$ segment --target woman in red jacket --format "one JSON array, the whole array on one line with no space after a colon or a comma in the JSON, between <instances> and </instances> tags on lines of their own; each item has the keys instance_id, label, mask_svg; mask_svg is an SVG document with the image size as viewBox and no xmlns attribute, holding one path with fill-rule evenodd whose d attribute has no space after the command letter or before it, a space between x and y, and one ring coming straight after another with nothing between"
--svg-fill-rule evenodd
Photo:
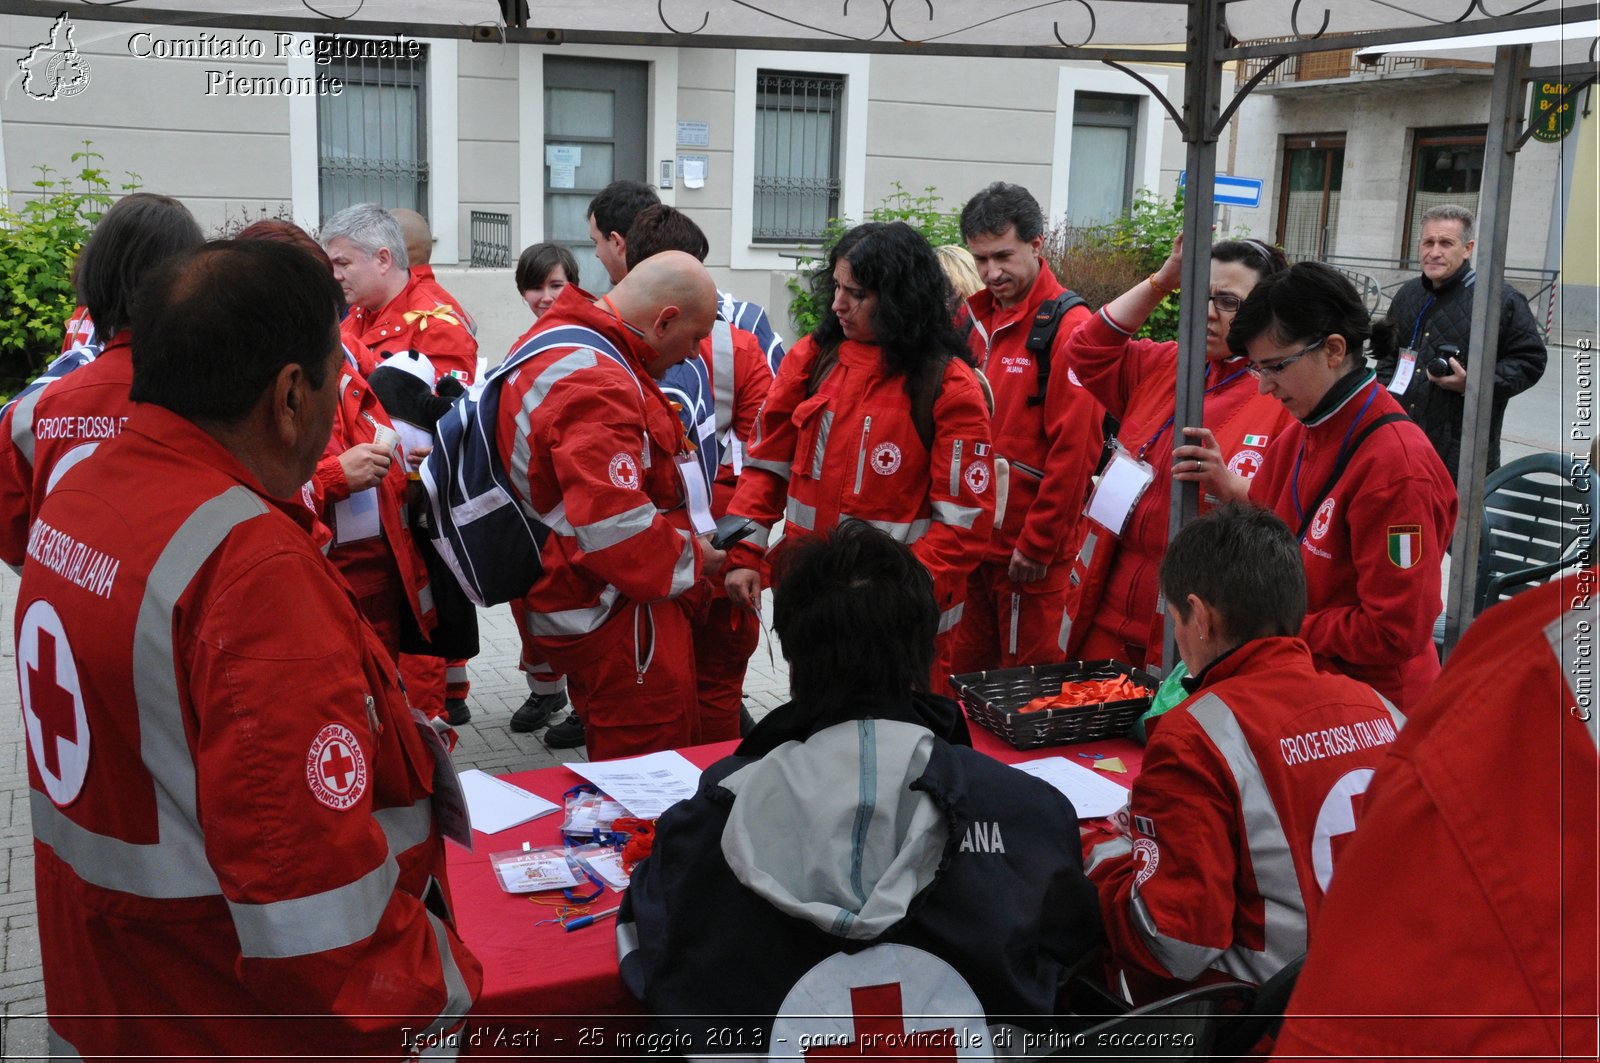
<instances>
[{"instance_id":1,"label":"woman in red jacket","mask_svg":"<svg viewBox=\"0 0 1600 1063\"><path fill-rule=\"evenodd\" d=\"M1301 633L1322 671L1336 671L1368 683L1404 711L1413 709L1441 670L1431 635L1441 608L1441 560L1453 533L1458 503L1452 479L1424 433L1377 381L1362 350L1371 330L1368 315L1353 285L1332 267L1306 261L1261 283L1241 307L1227 340L1233 353L1247 357L1262 394L1274 397L1295 419L1274 443L1250 489L1250 500L1274 510L1298 535L1306 570L1308 609Z\"/></svg>"},{"instance_id":2,"label":"woman in red jacket","mask_svg":"<svg viewBox=\"0 0 1600 1063\"><path fill-rule=\"evenodd\" d=\"M1090 519L1074 570L1067 608L1070 626L1066 646L1068 658L1112 658L1136 665L1159 665L1162 617L1158 607L1157 571L1167 544L1171 477L1201 484L1203 512L1218 500L1243 500L1271 442L1292 419L1279 404L1259 394L1243 360L1229 351L1226 338L1236 310L1259 281L1288 267L1282 251L1255 240L1227 240L1214 245L1211 253L1203 426L1173 430L1178 343L1133 338L1153 310L1180 282L1183 252L1181 234L1162 268L1091 316L1070 338L1066 351L1070 366L1083 385L1121 423L1117 436L1126 457L1144 466L1151 481L1117 528Z\"/></svg>"},{"instance_id":3,"label":"woman in red jacket","mask_svg":"<svg viewBox=\"0 0 1600 1063\"><path fill-rule=\"evenodd\" d=\"M728 514L752 518L758 530L730 552L727 588L734 603L754 608L760 591L758 567L774 526L783 518L789 538L825 534L847 518L867 521L907 545L931 574L941 614L935 676L940 676L949 633L960 620L967 574L979 561L991 530L994 502L988 411L948 309L949 286L926 239L904 223L867 223L850 230L833 248L818 284L827 309L816 331L789 350L764 404Z\"/></svg>"}]
</instances>

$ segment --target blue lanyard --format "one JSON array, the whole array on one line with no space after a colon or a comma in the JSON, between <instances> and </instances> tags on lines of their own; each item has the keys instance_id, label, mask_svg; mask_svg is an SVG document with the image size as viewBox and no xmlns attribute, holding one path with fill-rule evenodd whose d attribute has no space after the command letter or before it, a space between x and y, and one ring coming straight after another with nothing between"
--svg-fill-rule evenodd
<instances>
[{"instance_id":1,"label":"blue lanyard","mask_svg":"<svg viewBox=\"0 0 1600 1063\"><path fill-rule=\"evenodd\" d=\"M1176 412L1174 412L1140 448L1136 456L1138 460L1143 461L1148 451L1174 423ZM1203 395L1209 395L1244 375L1249 370L1247 366L1238 370L1224 379L1205 389Z\"/></svg>"},{"instance_id":2,"label":"blue lanyard","mask_svg":"<svg viewBox=\"0 0 1600 1063\"><path fill-rule=\"evenodd\" d=\"M1342 441L1335 463L1335 468L1342 464L1347 446L1354 429L1360 422L1375 398L1379 390L1374 384L1368 384L1373 388L1355 418L1347 429ZM1291 483L1292 497L1299 520L1303 523L1305 516L1298 491L1298 477L1306 443L1303 437L1295 463Z\"/></svg>"},{"instance_id":3,"label":"blue lanyard","mask_svg":"<svg viewBox=\"0 0 1600 1063\"><path fill-rule=\"evenodd\" d=\"M1427 300L1419 311L1414 327L1413 334L1409 347L1414 352L1417 348L1417 341L1427 312L1435 300L1435 296L1430 294Z\"/></svg>"}]
</instances>

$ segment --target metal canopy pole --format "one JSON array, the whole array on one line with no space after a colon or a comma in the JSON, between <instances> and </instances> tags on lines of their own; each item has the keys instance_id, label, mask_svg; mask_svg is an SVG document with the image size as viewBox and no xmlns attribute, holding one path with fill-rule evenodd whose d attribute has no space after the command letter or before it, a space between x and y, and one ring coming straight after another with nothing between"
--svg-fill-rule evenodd
<instances>
[{"instance_id":1,"label":"metal canopy pole","mask_svg":"<svg viewBox=\"0 0 1600 1063\"><path fill-rule=\"evenodd\" d=\"M1202 425L1210 261L1223 65L1217 54L1228 43L1221 0L1191 0L1188 6L1187 64L1184 89L1184 120L1181 126L1187 146L1183 236L1184 244L1179 325L1179 346L1173 436L1174 446L1183 443L1182 427ZM1198 485L1172 479L1169 515L1169 539L1198 514ZM1169 670L1179 660L1170 620L1164 625L1162 663Z\"/></svg>"},{"instance_id":2,"label":"metal canopy pole","mask_svg":"<svg viewBox=\"0 0 1600 1063\"><path fill-rule=\"evenodd\" d=\"M1459 506L1452 544L1446 608L1445 653L1450 653L1475 612L1485 475L1483 471L1487 461L1504 277L1504 258L1524 92L1524 80L1530 61L1531 45L1500 46L1497 50L1485 150L1485 166L1479 201L1477 263L1467 367L1467 388L1457 482Z\"/></svg>"}]
</instances>

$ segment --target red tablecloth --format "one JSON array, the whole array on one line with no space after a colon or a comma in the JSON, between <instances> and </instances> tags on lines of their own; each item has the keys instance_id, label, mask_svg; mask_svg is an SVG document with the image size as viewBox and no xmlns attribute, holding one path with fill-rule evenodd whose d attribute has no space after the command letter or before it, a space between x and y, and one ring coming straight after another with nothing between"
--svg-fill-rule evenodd
<instances>
[{"instance_id":1,"label":"red tablecloth","mask_svg":"<svg viewBox=\"0 0 1600 1063\"><path fill-rule=\"evenodd\" d=\"M484 991L461 1035L462 1051L476 1055L572 1056L586 1058L629 1055L624 1037L642 1034L647 1028L638 1003L623 986L617 968L614 918L569 933L556 924L536 925L555 916L554 909L502 891L489 864L489 853L520 849L524 840L538 846L559 844L560 812L491 836L475 831L473 852L447 842L448 873L461 934L484 965ZM1144 747L1127 739L1018 751L978 725L972 725L973 747L1006 763L1091 752L1122 759L1129 773L1108 775L1126 787L1139 771ZM559 804L566 790L585 780L564 766L506 775L504 779ZM737 743L727 742L682 749L683 756L703 768L732 752ZM592 905L597 912L618 905L622 894L609 891Z\"/></svg>"}]
</instances>

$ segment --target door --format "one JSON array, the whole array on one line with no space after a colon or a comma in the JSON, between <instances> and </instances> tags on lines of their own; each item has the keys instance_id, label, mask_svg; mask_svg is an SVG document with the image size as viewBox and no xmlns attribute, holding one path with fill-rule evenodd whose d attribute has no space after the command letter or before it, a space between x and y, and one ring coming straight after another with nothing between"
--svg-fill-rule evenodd
<instances>
[{"instance_id":1,"label":"door","mask_svg":"<svg viewBox=\"0 0 1600 1063\"><path fill-rule=\"evenodd\" d=\"M1286 138L1277 239L1290 261L1320 260L1333 253L1343 169L1345 140L1342 134Z\"/></svg>"},{"instance_id":2,"label":"door","mask_svg":"<svg viewBox=\"0 0 1600 1063\"><path fill-rule=\"evenodd\" d=\"M609 182L619 179L648 180L646 150L647 71L644 63L546 57L544 64L545 159L545 240L567 245L578 262L581 287L597 295L611 288L606 272L594 255L587 222L587 205Z\"/></svg>"}]
</instances>

